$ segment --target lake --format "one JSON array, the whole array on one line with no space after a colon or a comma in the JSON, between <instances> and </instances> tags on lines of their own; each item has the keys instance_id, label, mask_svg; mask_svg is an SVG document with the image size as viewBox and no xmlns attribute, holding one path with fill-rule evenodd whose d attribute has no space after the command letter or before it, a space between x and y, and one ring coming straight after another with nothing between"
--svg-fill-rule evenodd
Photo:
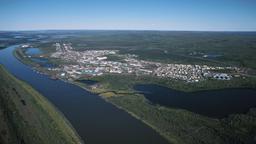
<instances>
[{"instance_id":1,"label":"lake","mask_svg":"<svg viewBox=\"0 0 256 144\"><path fill-rule=\"evenodd\" d=\"M19 79L23 80L34 87L38 91L46 97L51 102L63 113L73 126L76 130L82 139L88 144L100 144L104 143L109 144L168 144L168 142L151 128L146 125L140 121L131 116L126 112L117 108L111 104L106 102L101 98L97 95L91 93L79 87L60 80L50 80L47 76L34 72L29 66L25 65L19 61L13 56L13 52L17 46L11 46L5 49L0 50L0 63L4 65L7 70Z\"/></svg>"},{"instance_id":2,"label":"lake","mask_svg":"<svg viewBox=\"0 0 256 144\"><path fill-rule=\"evenodd\" d=\"M213 90L194 92L184 92L171 89L162 86L151 84L140 85L135 85L134 90L138 91L144 95L151 103L173 108L184 109L203 115L216 118L222 118L230 114L239 113L243 113L248 112L249 108L256 107L256 89L229 89Z\"/></svg>"},{"instance_id":3,"label":"lake","mask_svg":"<svg viewBox=\"0 0 256 144\"><path fill-rule=\"evenodd\" d=\"M33 60L32 61L38 64L42 67L49 68L54 68L57 66L49 62L49 60L45 58L37 58L33 57L29 59Z\"/></svg>"},{"instance_id":4,"label":"lake","mask_svg":"<svg viewBox=\"0 0 256 144\"><path fill-rule=\"evenodd\" d=\"M29 59L32 59L30 60L38 64L42 67L48 68L52 68L57 67L53 64L48 62L50 61L49 60L45 58L33 57ZM38 48L27 48L25 52L26 55L34 56L33 55L43 54L43 52Z\"/></svg>"},{"instance_id":5,"label":"lake","mask_svg":"<svg viewBox=\"0 0 256 144\"><path fill-rule=\"evenodd\" d=\"M33 55L42 54L42 51L38 48L27 48L25 52L26 55Z\"/></svg>"}]
</instances>

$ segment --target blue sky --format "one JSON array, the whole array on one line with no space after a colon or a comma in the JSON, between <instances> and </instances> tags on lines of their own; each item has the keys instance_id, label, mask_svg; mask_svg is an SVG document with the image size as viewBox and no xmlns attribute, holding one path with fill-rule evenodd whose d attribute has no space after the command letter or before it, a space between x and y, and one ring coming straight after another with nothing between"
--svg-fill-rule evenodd
<instances>
[{"instance_id":1,"label":"blue sky","mask_svg":"<svg viewBox=\"0 0 256 144\"><path fill-rule=\"evenodd\" d=\"M211 31L256 31L256 0L0 0L0 30L36 30L59 29L104 29L147 30L188 30Z\"/></svg>"}]
</instances>

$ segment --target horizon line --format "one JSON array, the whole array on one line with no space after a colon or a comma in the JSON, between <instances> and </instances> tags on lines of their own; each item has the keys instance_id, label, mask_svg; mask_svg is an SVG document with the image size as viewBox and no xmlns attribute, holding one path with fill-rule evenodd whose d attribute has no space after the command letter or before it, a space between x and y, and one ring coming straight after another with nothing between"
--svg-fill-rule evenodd
<instances>
[{"instance_id":1,"label":"horizon line","mask_svg":"<svg viewBox=\"0 0 256 144\"><path fill-rule=\"evenodd\" d=\"M38 31L151 31L174 32L256 32L256 30L181 30L183 29L178 30L162 29L23 29L17 30L19 29L15 30L1 30L0 28L0 32L21 32Z\"/></svg>"}]
</instances>

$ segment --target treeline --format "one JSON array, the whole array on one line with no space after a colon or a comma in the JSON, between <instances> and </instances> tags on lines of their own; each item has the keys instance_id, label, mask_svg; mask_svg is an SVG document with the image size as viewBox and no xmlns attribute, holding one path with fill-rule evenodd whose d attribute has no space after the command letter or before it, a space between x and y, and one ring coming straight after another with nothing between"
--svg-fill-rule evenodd
<instances>
[{"instance_id":1,"label":"treeline","mask_svg":"<svg viewBox=\"0 0 256 144\"><path fill-rule=\"evenodd\" d=\"M124 109L130 112L143 121L148 124L165 137L172 143L177 144L242 144L240 143L248 144L255 143L256 129L256 113L255 109L251 109L251 111L246 114L232 115L226 118L222 119L214 119L206 117L184 110L174 109L157 106L150 105L144 97L140 95L131 95L129 96L111 97L107 99L113 103L120 106Z\"/></svg>"}]
</instances>

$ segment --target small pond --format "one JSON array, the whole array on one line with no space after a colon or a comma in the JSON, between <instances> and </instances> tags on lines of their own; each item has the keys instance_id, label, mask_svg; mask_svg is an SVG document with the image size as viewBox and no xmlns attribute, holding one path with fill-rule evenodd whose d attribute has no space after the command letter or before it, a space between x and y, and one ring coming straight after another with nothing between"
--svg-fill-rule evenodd
<instances>
[{"instance_id":1,"label":"small pond","mask_svg":"<svg viewBox=\"0 0 256 144\"><path fill-rule=\"evenodd\" d=\"M42 54L42 51L38 48L27 48L25 54L28 55L33 55Z\"/></svg>"},{"instance_id":2,"label":"small pond","mask_svg":"<svg viewBox=\"0 0 256 144\"><path fill-rule=\"evenodd\" d=\"M38 64L43 67L48 68L53 68L57 66L53 64L48 61L48 59L44 58L30 58L32 61Z\"/></svg>"}]
</instances>

